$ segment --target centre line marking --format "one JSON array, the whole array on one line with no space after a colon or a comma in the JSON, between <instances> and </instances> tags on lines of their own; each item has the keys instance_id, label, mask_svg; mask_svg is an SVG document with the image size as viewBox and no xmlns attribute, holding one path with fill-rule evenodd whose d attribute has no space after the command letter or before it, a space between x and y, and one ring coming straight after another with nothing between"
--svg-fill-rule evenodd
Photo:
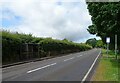
<instances>
[{"instance_id":1,"label":"centre line marking","mask_svg":"<svg viewBox=\"0 0 120 83\"><path fill-rule=\"evenodd\" d=\"M30 73L38 70L43 69L50 66L56 65L58 63L52 63L54 64L47 65L36 69L28 71L27 73Z\"/></svg>"},{"instance_id":2,"label":"centre line marking","mask_svg":"<svg viewBox=\"0 0 120 83\"><path fill-rule=\"evenodd\" d=\"M66 61L70 60L75 58L74 57L71 58L63 60Z\"/></svg>"},{"instance_id":3,"label":"centre line marking","mask_svg":"<svg viewBox=\"0 0 120 83\"><path fill-rule=\"evenodd\" d=\"M81 57L83 55L80 55L76 57Z\"/></svg>"}]
</instances>

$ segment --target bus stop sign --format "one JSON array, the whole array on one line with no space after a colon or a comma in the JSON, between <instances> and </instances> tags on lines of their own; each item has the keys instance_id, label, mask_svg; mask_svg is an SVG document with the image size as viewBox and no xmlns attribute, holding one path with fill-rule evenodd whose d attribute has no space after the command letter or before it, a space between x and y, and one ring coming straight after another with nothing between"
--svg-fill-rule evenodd
<instances>
[{"instance_id":1,"label":"bus stop sign","mask_svg":"<svg viewBox=\"0 0 120 83\"><path fill-rule=\"evenodd\" d=\"M106 39L106 43L110 43L110 37L107 37Z\"/></svg>"}]
</instances>

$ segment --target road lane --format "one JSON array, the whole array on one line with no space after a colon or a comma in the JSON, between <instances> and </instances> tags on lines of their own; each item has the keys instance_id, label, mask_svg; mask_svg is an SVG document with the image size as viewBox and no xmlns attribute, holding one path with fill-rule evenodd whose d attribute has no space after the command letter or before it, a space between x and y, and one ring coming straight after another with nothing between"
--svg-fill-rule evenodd
<instances>
[{"instance_id":1,"label":"road lane","mask_svg":"<svg viewBox=\"0 0 120 83\"><path fill-rule=\"evenodd\" d=\"M14 66L13 67L3 68L3 81L81 81L87 72L97 56L99 54L100 50L101 49L92 49L94 50L84 51L86 52L72 53L65 56L58 57L46 60L30 63Z\"/></svg>"}]
</instances>

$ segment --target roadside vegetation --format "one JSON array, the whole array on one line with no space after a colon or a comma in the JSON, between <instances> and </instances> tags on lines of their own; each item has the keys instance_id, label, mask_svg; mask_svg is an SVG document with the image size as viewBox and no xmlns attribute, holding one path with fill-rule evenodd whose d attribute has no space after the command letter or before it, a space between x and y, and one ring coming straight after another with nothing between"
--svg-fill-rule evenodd
<instances>
[{"instance_id":1,"label":"roadside vegetation","mask_svg":"<svg viewBox=\"0 0 120 83\"><path fill-rule=\"evenodd\" d=\"M90 16L91 14L92 25L89 25L87 30L88 30L89 33L101 37L102 41L106 44L106 37L110 37L110 42L109 46L111 50L114 50L115 46L115 35L117 35L118 45L118 49L120 53L120 42L119 44L120 38L120 2L115 2L117 3L111 2L107 2L103 3L99 2L95 3L96 2L87 2L87 6L88 4L87 8L89 12Z\"/></svg>"},{"instance_id":2,"label":"roadside vegetation","mask_svg":"<svg viewBox=\"0 0 120 83\"><path fill-rule=\"evenodd\" d=\"M102 56L100 60L99 64L95 72L94 73L93 77L92 77L91 81L119 81L120 83L120 64L119 60L120 58L120 54L116 55L118 56L118 60L116 60L115 56L114 51L111 51L110 49L109 54L108 56L105 49L102 49Z\"/></svg>"},{"instance_id":3,"label":"roadside vegetation","mask_svg":"<svg viewBox=\"0 0 120 83\"><path fill-rule=\"evenodd\" d=\"M2 60L3 64L6 64L20 61L27 60L35 58L38 58L50 56L54 56L62 54L70 53L74 52L78 52L88 50L92 48L91 46L83 43L75 43L66 39L60 40L49 38L45 38L33 37L32 34L24 34L16 32L11 32L3 30L2 31ZM30 52L35 51L36 51L36 54L31 54L33 55L27 54L25 53L26 49L28 49L26 46L28 44L33 45L33 47L29 49L31 50ZM38 53L37 51L38 49ZM36 45L38 46L35 46ZM21 51L22 50L24 51Z\"/></svg>"},{"instance_id":4,"label":"roadside vegetation","mask_svg":"<svg viewBox=\"0 0 120 83\"><path fill-rule=\"evenodd\" d=\"M92 39L88 39L86 42L86 44L87 44L93 47L94 48L106 48L106 44L102 42L104 41L100 40L96 40L96 38L90 38Z\"/></svg>"},{"instance_id":5,"label":"roadside vegetation","mask_svg":"<svg viewBox=\"0 0 120 83\"><path fill-rule=\"evenodd\" d=\"M89 25L87 30L88 30L89 33L100 37L102 40L103 44L102 48L105 48L102 51L102 59L101 57L100 62L94 76L92 80L95 81L118 81L119 78L120 80L120 68L119 70L120 64L120 42L119 44L120 40L120 2L115 2L117 3L111 2L107 2L103 3L99 2L95 3L96 2L86 2L87 4L87 8L89 12L90 16L91 14L92 25ZM107 56L106 51L106 38L109 37L110 37L109 49L110 49L109 53ZM115 49L115 44L116 40L115 42L116 39L118 43L117 44L118 59L116 60L114 51L111 51ZM96 42L91 42L93 47L95 43L97 44ZM95 41L95 39L92 39L92 41L94 40ZM117 38L115 37L116 35L117 37ZM89 43L91 41L90 39Z\"/></svg>"}]
</instances>

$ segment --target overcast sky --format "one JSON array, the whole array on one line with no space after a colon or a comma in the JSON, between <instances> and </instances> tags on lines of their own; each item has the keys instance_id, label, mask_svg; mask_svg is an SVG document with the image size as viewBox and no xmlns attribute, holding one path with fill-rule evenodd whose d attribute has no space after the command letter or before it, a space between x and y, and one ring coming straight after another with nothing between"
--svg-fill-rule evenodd
<instances>
[{"instance_id":1,"label":"overcast sky","mask_svg":"<svg viewBox=\"0 0 120 83\"><path fill-rule=\"evenodd\" d=\"M91 19L91 15L90 17L89 13L87 9L87 6L84 0L65 0L67 1L59 0L3 0L0 8L2 8L2 15L0 18L2 22L2 26L0 26L1 28L6 29L12 31L16 31L24 33L31 33L34 35L32 36L43 37L51 37L57 39L63 39L65 38L75 42L85 42L87 39L96 37L97 36L90 35L88 31L87 30L88 26L92 24ZM97 39L99 39L98 37Z\"/></svg>"}]
</instances>

